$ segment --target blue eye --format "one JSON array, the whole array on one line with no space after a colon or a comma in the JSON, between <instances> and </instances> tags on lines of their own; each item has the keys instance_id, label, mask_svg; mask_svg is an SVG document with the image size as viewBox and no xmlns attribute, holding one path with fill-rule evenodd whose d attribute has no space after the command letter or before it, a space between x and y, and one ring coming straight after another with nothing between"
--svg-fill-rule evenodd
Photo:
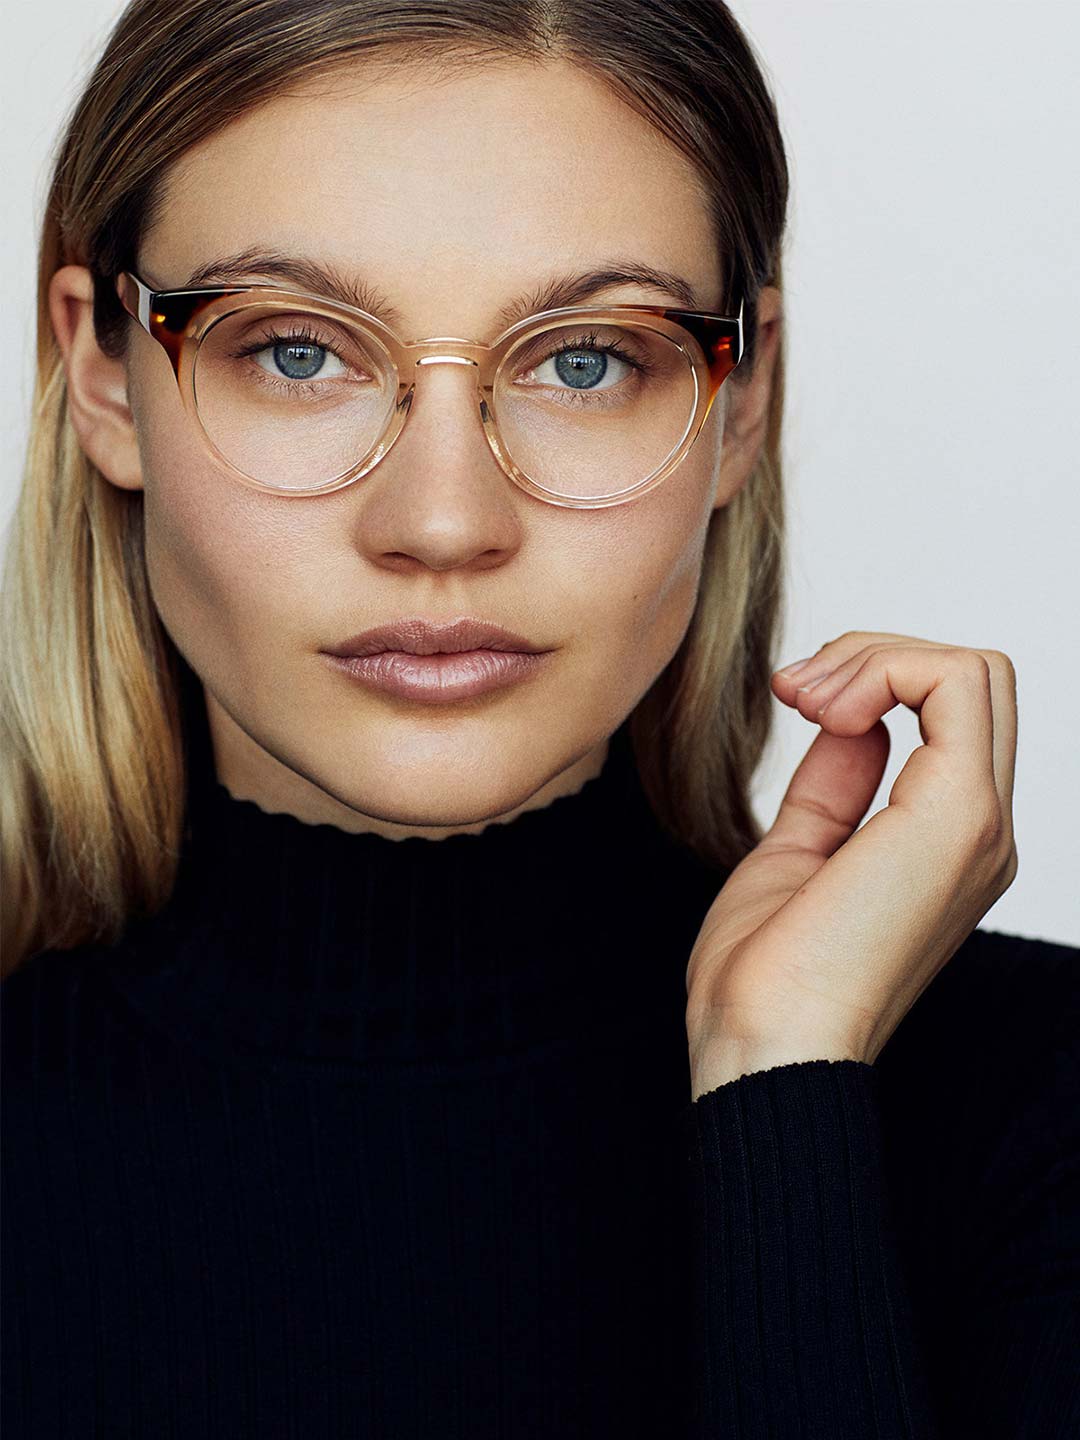
<instances>
[{"instance_id":1,"label":"blue eye","mask_svg":"<svg viewBox=\"0 0 1080 1440\"><path fill-rule=\"evenodd\" d=\"M315 378L332 378L345 373L345 365L329 348L314 341L298 337L271 337L270 342L252 353L257 363L271 374L293 381L303 381ZM340 367L335 371L325 369L328 360Z\"/></svg>"},{"instance_id":2,"label":"blue eye","mask_svg":"<svg viewBox=\"0 0 1080 1440\"><path fill-rule=\"evenodd\" d=\"M642 377L650 372L652 367L644 355L639 359L614 340L605 343L593 332L579 335L549 351L544 359L535 365L531 373L540 384L553 384L556 389L563 387L577 393L612 390L636 371ZM554 380L543 372L550 366L554 373Z\"/></svg>"},{"instance_id":3,"label":"blue eye","mask_svg":"<svg viewBox=\"0 0 1080 1440\"><path fill-rule=\"evenodd\" d=\"M274 362L289 379L309 379L316 375L323 365L326 353L324 347L302 342L285 342L274 345L272 352Z\"/></svg>"},{"instance_id":4,"label":"blue eye","mask_svg":"<svg viewBox=\"0 0 1080 1440\"><path fill-rule=\"evenodd\" d=\"M573 387L582 389L591 388L605 377L608 366L608 356L603 351L582 350L563 351L553 358L556 372L562 380Z\"/></svg>"}]
</instances>

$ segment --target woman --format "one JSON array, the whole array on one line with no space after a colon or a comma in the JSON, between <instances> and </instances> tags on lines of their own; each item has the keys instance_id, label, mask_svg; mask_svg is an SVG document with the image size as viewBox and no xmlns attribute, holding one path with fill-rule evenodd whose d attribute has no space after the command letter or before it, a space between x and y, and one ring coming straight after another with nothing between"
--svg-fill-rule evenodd
<instances>
[{"instance_id":1,"label":"woman","mask_svg":"<svg viewBox=\"0 0 1080 1440\"><path fill-rule=\"evenodd\" d=\"M32 448L5 569L4 1404L8 1435L1063 1435L1074 1423L1076 1196L1076 950L975 929L1013 879L1014 673L1002 652L853 630L827 643L797 672L770 669L781 577L781 268L787 177L776 112L749 44L723 4L392 4L385 0L142 0L125 10L72 118L56 163L41 245L38 390ZM820 727L767 833L748 803L775 696ZM923 737L881 811L859 830L888 755L884 713L899 702L919 711Z\"/></svg>"}]
</instances>

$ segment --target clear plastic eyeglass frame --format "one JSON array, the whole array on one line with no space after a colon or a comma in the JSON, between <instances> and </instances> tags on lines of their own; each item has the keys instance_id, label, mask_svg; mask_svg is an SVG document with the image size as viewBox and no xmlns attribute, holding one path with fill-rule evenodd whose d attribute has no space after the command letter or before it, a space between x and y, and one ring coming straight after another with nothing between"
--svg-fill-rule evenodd
<instances>
[{"instance_id":1,"label":"clear plastic eyeglass frame","mask_svg":"<svg viewBox=\"0 0 1080 1440\"><path fill-rule=\"evenodd\" d=\"M639 498L659 485L684 459L701 430L721 386L742 359L744 349L743 302L736 317L657 305L572 306L540 311L515 323L486 345L453 337L438 337L406 343L376 317L351 306L319 296L263 283L156 291L130 271L118 274L115 285L123 308L163 347L171 363L184 404L214 458L239 482L266 493L304 497L336 491L367 475L392 448L408 417L420 367L438 363L470 365L476 368L480 419L489 446L500 467L515 484L540 500L566 508L604 508ZM395 365L399 395L377 444L348 471L317 487L282 489L254 479L235 467L214 445L199 416L194 383L196 353L204 335L229 314L250 305L286 310L299 305L326 318L372 331ZM572 498L547 490L515 464L500 436L492 395L502 366L519 343L563 319L593 323L633 321L671 338L689 359L695 385L695 405L682 438L657 471L626 490L604 497Z\"/></svg>"}]
</instances>

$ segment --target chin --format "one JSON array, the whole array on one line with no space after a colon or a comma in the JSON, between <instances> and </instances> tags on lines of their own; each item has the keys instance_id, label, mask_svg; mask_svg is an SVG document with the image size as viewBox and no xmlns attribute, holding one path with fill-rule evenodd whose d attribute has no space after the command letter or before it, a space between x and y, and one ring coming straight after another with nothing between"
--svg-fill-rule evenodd
<instances>
[{"instance_id":1,"label":"chin","mask_svg":"<svg viewBox=\"0 0 1080 1440\"><path fill-rule=\"evenodd\" d=\"M495 795L489 789L482 798L473 791L463 789L448 793L416 786L419 778L415 775L409 789L417 793L405 796L401 791L359 794L351 807L357 814L390 831L400 828L404 832L430 832L430 838L442 838L447 832L466 830L510 818L531 796L520 797L518 793Z\"/></svg>"}]
</instances>

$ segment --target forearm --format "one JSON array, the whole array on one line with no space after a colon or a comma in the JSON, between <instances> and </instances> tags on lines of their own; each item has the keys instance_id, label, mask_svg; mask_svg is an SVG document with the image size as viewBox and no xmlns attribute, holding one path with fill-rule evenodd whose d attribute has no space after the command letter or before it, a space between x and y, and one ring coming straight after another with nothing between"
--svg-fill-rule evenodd
<instances>
[{"instance_id":1,"label":"forearm","mask_svg":"<svg viewBox=\"0 0 1080 1440\"><path fill-rule=\"evenodd\" d=\"M750 1440L776 1435L828 1435L830 1439L935 1440L939 1432L932 1414L923 1356L917 1343L882 1174L873 1067L850 1063L789 1064L745 1075L691 1103L686 1114L690 1158L696 1326L695 1373L697 1377L695 1440L713 1440L726 1433ZM699 1083L711 1082L720 1071L711 1068ZM750 1063L762 1065L768 1057L758 1053Z\"/></svg>"}]
</instances>

